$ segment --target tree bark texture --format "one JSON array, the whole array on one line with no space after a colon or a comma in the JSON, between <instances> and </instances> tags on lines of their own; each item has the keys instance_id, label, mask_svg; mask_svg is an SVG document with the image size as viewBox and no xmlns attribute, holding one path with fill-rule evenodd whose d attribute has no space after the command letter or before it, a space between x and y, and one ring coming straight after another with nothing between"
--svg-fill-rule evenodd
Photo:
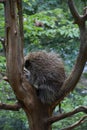
<instances>
[{"instance_id":1,"label":"tree bark texture","mask_svg":"<svg viewBox=\"0 0 87 130\"><path fill-rule=\"evenodd\" d=\"M6 50L7 68L7 76L10 84L19 102L24 110L26 114L30 125L30 129L33 130L51 130L51 128L50 126L46 124L45 120L51 116L50 107L50 106L42 104L37 97L36 93L33 87L29 85L29 84L25 78L24 76L23 69L23 40L22 42L23 38L22 31L20 31L22 27L20 26L19 25L20 21L19 20L23 17L18 17L18 15L17 10L18 12L20 8L18 8L18 6L20 7L19 3L23 1L19 0L15 0L17 1L11 0L6 0L4 6L5 4L5 15L6 31L6 35L5 44Z\"/></svg>"}]
</instances>

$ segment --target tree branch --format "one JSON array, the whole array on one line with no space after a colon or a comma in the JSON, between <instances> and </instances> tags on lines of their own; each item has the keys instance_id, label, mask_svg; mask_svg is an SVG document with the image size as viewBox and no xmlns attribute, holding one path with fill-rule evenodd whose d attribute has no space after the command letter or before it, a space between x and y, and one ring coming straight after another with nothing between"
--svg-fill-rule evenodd
<instances>
[{"instance_id":1,"label":"tree branch","mask_svg":"<svg viewBox=\"0 0 87 130\"><path fill-rule=\"evenodd\" d=\"M68 0L68 4L71 12L75 20L75 23L79 23L81 21L81 17L78 12L74 4L73 0Z\"/></svg>"},{"instance_id":2,"label":"tree branch","mask_svg":"<svg viewBox=\"0 0 87 130\"><path fill-rule=\"evenodd\" d=\"M80 125L80 124L85 122L86 121L87 121L87 120L86 120L87 116L83 116L80 120L70 126L66 128L60 130L73 130L73 128L74 128Z\"/></svg>"},{"instance_id":3,"label":"tree branch","mask_svg":"<svg viewBox=\"0 0 87 130\"><path fill-rule=\"evenodd\" d=\"M70 112L62 114L48 118L46 121L47 124L51 124L55 122L63 119L71 116L76 114L77 113L82 112L87 114L87 107L84 107L82 106Z\"/></svg>"},{"instance_id":4,"label":"tree branch","mask_svg":"<svg viewBox=\"0 0 87 130\"><path fill-rule=\"evenodd\" d=\"M18 103L17 103L13 105L6 104L2 103L0 103L0 109L6 110L19 111L19 110L21 107L22 106Z\"/></svg>"},{"instance_id":5,"label":"tree branch","mask_svg":"<svg viewBox=\"0 0 87 130\"><path fill-rule=\"evenodd\" d=\"M19 19L17 12L17 1L11 0L6 0L5 3L5 14L6 22L5 20L6 26L6 42L5 40L6 46L6 51L7 67L7 76L10 84L13 89L18 97L19 98L20 96L20 100L24 99L26 93L24 91L22 87L23 67L23 41L21 44L21 40L18 21Z\"/></svg>"},{"instance_id":6,"label":"tree branch","mask_svg":"<svg viewBox=\"0 0 87 130\"><path fill-rule=\"evenodd\" d=\"M75 20L75 23L79 25L83 24L83 21L84 23L87 19L87 7L85 7L83 11L84 11L83 15L79 15L79 14L74 4L73 0L68 0L68 4L71 12Z\"/></svg>"},{"instance_id":7,"label":"tree branch","mask_svg":"<svg viewBox=\"0 0 87 130\"><path fill-rule=\"evenodd\" d=\"M80 78L86 63L87 59L87 31L86 24L84 20L81 20L81 24L79 23L78 23L80 31L80 47L79 52L77 57L76 62L70 75L65 81L63 85L60 89L58 95L57 101L54 101L56 102L52 104L52 107L54 107L58 104L59 104L60 101L64 99L65 96L66 98L66 94L67 95L74 89ZM75 21L77 19L79 19L77 15L78 15L75 10L74 7L72 9L71 7L73 0L69 0L68 2L70 2L70 7L72 12L74 11L74 17Z\"/></svg>"},{"instance_id":8,"label":"tree branch","mask_svg":"<svg viewBox=\"0 0 87 130\"><path fill-rule=\"evenodd\" d=\"M35 106L35 105L38 100L36 93L37 92L33 89L35 88L31 86L27 80L26 82L26 77L24 76L23 67L23 58L24 60L23 53L23 31L23 27L20 28L19 24L21 24L21 26L23 26L22 19L22 5L18 5L23 1L21 0L6 0L5 3L5 13L6 33L6 39L5 41L6 47L7 71L7 78L4 79L8 81L9 81L10 86L12 87L16 96L19 101L23 104L22 107L26 106L27 109L31 109L32 111L32 107ZM17 12L18 10L18 14Z\"/></svg>"}]
</instances>

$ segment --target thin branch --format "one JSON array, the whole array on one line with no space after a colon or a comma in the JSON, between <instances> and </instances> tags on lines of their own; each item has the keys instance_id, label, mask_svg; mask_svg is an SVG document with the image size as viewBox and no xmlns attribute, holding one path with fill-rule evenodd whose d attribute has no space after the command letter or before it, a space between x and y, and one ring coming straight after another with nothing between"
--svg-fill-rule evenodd
<instances>
[{"instance_id":1,"label":"thin branch","mask_svg":"<svg viewBox=\"0 0 87 130\"><path fill-rule=\"evenodd\" d=\"M73 0L68 0L68 4L71 12L75 20L75 22L79 22L81 18L76 8L75 7Z\"/></svg>"},{"instance_id":2,"label":"thin branch","mask_svg":"<svg viewBox=\"0 0 87 130\"><path fill-rule=\"evenodd\" d=\"M46 121L47 124L51 124L55 122L63 119L71 116L76 114L77 113L82 112L87 114L87 107L82 106L70 112L62 114L48 118Z\"/></svg>"},{"instance_id":3,"label":"thin branch","mask_svg":"<svg viewBox=\"0 0 87 130\"><path fill-rule=\"evenodd\" d=\"M66 128L60 130L74 130L72 129L78 126L86 121L87 121L86 118L87 120L87 116L83 116L80 120L70 126Z\"/></svg>"},{"instance_id":4,"label":"thin branch","mask_svg":"<svg viewBox=\"0 0 87 130\"><path fill-rule=\"evenodd\" d=\"M19 110L21 107L22 106L18 103L17 103L13 105L8 104L0 103L0 109L6 110L19 111Z\"/></svg>"}]
</instances>

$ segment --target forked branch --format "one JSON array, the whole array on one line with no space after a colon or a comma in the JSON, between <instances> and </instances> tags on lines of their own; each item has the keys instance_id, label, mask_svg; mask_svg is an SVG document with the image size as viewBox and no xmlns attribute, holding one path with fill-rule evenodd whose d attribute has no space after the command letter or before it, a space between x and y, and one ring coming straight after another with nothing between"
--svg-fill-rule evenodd
<instances>
[{"instance_id":1,"label":"forked branch","mask_svg":"<svg viewBox=\"0 0 87 130\"><path fill-rule=\"evenodd\" d=\"M74 4L73 0L68 0L68 3L71 13L73 16L75 20L75 23L81 26L82 23L83 25L83 21L84 23L87 19L87 7L84 8L84 12L83 15L80 15L77 10Z\"/></svg>"},{"instance_id":2,"label":"forked branch","mask_svg":"<svg viewBox=\"0 0 87 130\"><path fill-rule=\"evenodd\" d=\"M48 118L46 122L49 124L51 124L55 122L63 119L71 116L76 114L80 112L82 112L87 114L87 107L82 106L70 112L62 114Z\"/></svg>"},{"instance_id":3,"label":"forked branch","mask_svg":"<svg viewBox=\"0 0 87 130\"><path fill-rule=\"evenodd\" d=\"M29 103L34 99L36 91L32 91L35 89L28 83L30 82L26 81L26 77L24 76L23 67L23 35L23 29L22 6L22 0L6 0L5 3L5 19L6 27L5 25L6 35L5 42L6 46L6 50L7 72L7 77L4 77L4 81L5 80L9 82L11 87L12 87L17 98L19 100L28 107L27 108L29 109ZM31 104L30 107L32 106Z\"/></svg>"},{"instance_id":4,"label":"forked branch","mask_svg":"<svg viewBox=\"0 0 87 130\"><path fill-rule=\"evenodd\" d=\"M66 95L67 95L74 89L80 78L82 73L87 60L87 30L86 25L84 20L84 16L83 18L81 18L82 19L79 23L78 20L79 18L80 20L80 17L79 14L77 12L73 3L73 0L68 0L69 5L71 12L75 12L73 13L72 13L74 17L75 20L77 20L77 23L79 27L80 31L80 47L76 62L74 67L70 75L65 81L61 89L58 94L58 99L55 104L54 103L52 107L53 107L57 104L62 100L63 100Z\"/></svg>"},{"instance_id":5,"label":"forked branch","mask_svg":"<svg viewBox=\"0 0 87 130\"><path fill-rule=\"evenodd\" d=\"M74 4L73 0L68 0L68 4L71 12L74 18L75 18L75 22L78 23L80 22L81 17L78 12Z\"/></svg>"}]
</instances>

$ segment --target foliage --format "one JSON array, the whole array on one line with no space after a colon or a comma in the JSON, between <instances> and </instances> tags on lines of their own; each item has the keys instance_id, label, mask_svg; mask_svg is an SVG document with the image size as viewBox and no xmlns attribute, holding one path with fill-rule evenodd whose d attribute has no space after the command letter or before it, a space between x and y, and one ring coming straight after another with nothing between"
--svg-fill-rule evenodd
<instances>
[{"instance_id":1,"label":"foliage","mask_svg":"<svg viewBox=\"0 0 87 130\"><path fill-rule=\"evenodd\" d=\"M59 8L63 8L67 13L68 9L68 6L66 0L23 0L23 12L28 15L36 14L37 13L41 11L46 10L46 11L52 9ZM82 13L82 9L87 6L87 0L75 0L77 1L74 0L75 4L78 8L79 12Z\"/></svg>"},{"instance_id":2,"label":"foliage","mask_svg":"<svg viewBox=\"0 0 87 130\"><path fill-rule=\"evenodd\" d=\"M0 37L4 37L4 23L5 25L4 20L4 14L3 5L0 4Z\"/></svg>"},{"instance_id":3,"label":"foliage","mask_svg":"<svg viewBox=\"0 0 87 130\"><path fill-rule=\"evenodd\" d=\"M4 73L6 68L6 60L4 56L0 56L0 73Z\"/></svg>"},{"instance_id":4,"label":"foliage","mask_svg":"<svg viewBox=\"0 0 87 130\"><path fill-rule=\"evenodd\" d=\"M24 110L20 110L19 112L8 111L7 113L5 110L2 110L0 113L0 129L3 130L28 130L28 123L26 117L26 116L23 111ZM7 82L3 81L0 81L0 103L15 104L15 102L17 102L14 94L13 91Z\"/></svg>"},{"instance_id":5,"label":"foliage","mask_svg":"<svg viewBox=\"0 0 87 130\"><path fill-rule=\"evenodd\" d=\"M9 112L5 113L7 112L5 111L0 112L0 129L3 130L28 130L28 123L26 117L26 116L22 110L18 112L7 111Z\"/></svg>"},{"instance_id":6,"label":"foliage","mask_svg":"<svg viewBox=\"0 0 87 130\"><path fill-rule=\"evenodd\" d=\"M61 1L63 0L59 1L61 0L24 0L23 3L24 6L22 7L24 7L23 10L25 13L26 14L30 15L34 14L43 10L47 10L54 9L60 6L60 5L64 5L63 4L66 5L65 0ZM66 6L64 6L64 7L65 7Z\"/></svg>"},{"instance_id":7,"label":"foliage","mask_svg":"<svg viewBox=\"0 0 87 130\"><path fill-rule=\"evenodd\" d=\"M79 33L77 25L74 25L70 18L67 16L70 15L62 10L63 9L58 8L54 10L45 11L29 16L28 16L24 14L24 29L25 43L25 48L24 52L27 53L30 51L34 51L40 49L38 50L42 50L44 49L48 51L55 51L59 53L60 53L65 60L66 63L72 66L72 64L78 52L78 48L77 48L79 45L78 39L79 37ZM41 27L39 27L35 25L35 21L41 22L44 25ZM71 61L69 60L66 59L71 59Z\"/></svg>"},{"instance_id":8,"label":"foliage","mask_svg":"<svg viewBox=\"0 0 87 130\"><path fill-rule=\"evenodd\" d=\"M3 130L28 130L28 123L25 115L23 111L21 110L18 112L9 111L7 112L3 110L0 112L0 129ZM2 103L15 104L16 100L15 96L12 89L11 88L9 84L9 83L6 82L2 80L3 75L4 75L6 74L5 70L6 72L6 61L5 57L0 56L0 103Z\"/></svg>"}]
</instances>

